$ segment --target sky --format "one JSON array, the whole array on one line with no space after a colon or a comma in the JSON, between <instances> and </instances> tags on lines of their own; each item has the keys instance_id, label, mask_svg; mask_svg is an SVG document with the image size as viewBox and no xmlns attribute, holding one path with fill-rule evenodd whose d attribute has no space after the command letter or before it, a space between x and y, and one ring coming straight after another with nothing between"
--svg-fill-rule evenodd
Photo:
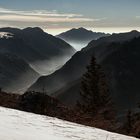
<instances>
[{"instance_id":1,"label":"sky","mask_svg":"<svg viewBox=\"0 0 140 140\"><path fill-rule=\"evenodd\" d=\"M84 27L91 30L95 31L112 33L115 32L126 32L132 30L140 30L140 0L0 0L0 27L5 27L9 26L12 27L25 28L29 26L33 27L37 26L52 34L57 34L63 31L70 30L68 29L75 28Z\"/></svg>"}]
</instances>

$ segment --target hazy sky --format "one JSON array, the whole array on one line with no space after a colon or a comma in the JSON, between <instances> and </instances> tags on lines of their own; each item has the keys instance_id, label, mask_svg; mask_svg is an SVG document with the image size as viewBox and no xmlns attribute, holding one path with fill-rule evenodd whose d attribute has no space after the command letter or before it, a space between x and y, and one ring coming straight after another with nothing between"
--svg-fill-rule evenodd
<instances>
[{"instance_id":1,"label":"hazy sky","mask_svg":"<svg viewBox=\"0 0 140 140\"><path fill-rule=\"evenodd\" d=\"M140 0L0 0L0 27L9 26L18 27L23 28L29 26L37 26L41 27L51 33L56 34L60 32L71 28L84 27L97 31L112 32L120 32L127 31L135 29L140 30Z\"/></svg>"}]
</instances>

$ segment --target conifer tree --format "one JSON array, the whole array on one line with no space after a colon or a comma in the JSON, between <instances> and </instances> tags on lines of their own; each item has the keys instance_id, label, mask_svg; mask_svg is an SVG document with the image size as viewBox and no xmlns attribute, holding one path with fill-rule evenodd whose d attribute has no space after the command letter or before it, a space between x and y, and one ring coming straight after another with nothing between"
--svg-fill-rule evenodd
<instances>
[{"instance_id":1,"label":"conifer tree","mask_svg":"<svg viewBox=\"0 0 140 140\"><path fill-rule=\"evenodd\" d=\"M108 107L112 105L107 84L106 85L105 75L101 68L97 63L96 65L96 60L93 56L90 63L90 64L87 68L87 72L83 75L81 85L80 96L81 94L81 99L80 103L78 103L80 107L84 113L88 113L92 114L92 115L96 113L102 108Z\"/></svg>"},{"instance_id":2,"label":"conifer tree","mask_svg":"<svg viewBox=\"0 0 140 140\"><path fill-rule=\"evenodd\" d=\"M128 110L126 118L126 128L128 135L131 131L132 127L132 121L133 115L131 110Z\"/></svg>"}]
</instances>

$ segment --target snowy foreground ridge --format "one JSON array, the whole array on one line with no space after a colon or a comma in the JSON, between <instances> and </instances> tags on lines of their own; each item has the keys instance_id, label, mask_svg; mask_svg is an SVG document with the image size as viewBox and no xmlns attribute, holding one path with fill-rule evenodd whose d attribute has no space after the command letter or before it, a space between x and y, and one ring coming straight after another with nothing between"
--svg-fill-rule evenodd
<instances>
[{"instance_id":1,"label":"snowy foreground ridge","mask_svg":"<svg viewBox=\"0 0 140 140\"><path fill-rule=\"evenodd\" d=\"M129 137L109 132L94 128L76 124L50 117L43 116L24 112L6 108L0 107L0 140L138 140L135 138Z\"/></svg>"}]
</instances>

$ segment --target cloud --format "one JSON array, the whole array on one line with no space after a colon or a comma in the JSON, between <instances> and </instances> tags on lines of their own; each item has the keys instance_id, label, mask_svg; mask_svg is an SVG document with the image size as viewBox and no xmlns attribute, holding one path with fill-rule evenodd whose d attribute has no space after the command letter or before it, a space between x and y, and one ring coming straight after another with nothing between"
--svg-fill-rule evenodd
<instances>
[{"instance_id":1,"label":"cloud","mask_svg":"<svg viewBox=\"0 0 140 140\"><path fill-rule=\"evenodd\" d=\"M42 22L49 23L70 23L87 22L93 22L103 20L101 19L95 19L84 17L83 15L79 14L66 13L62 14L64 13L59 13L55 10L51 11L44 10L40 10L24 11L14 10L2 8L0 8L0 21L11 22L37 22L37 23L39 22L44 23Z\"/></svg>"},{"instance_id":2,"label":"cloud","mask_svg":"<svg viewBox=\"0 0 140 140\"><path fill-rule=\"evenodd\" d=\"M58 11L55 10L51 11L43 10L39 10L25 11L13 10L2 8L0 8L0 13L7 14L14 14L18 15L31 16L46 16L61 17L80 17L83 15L79 14L60 14L56 12Z\"/></svg>"},{"instance_id":3,"label":"cloud","mask_svg":"<svg viewBox=\"0 0 140 140\"><path fill-rule=\"evenodd\" d=\"M3 21L13 21L28 22L49 22L54 23L69 22L87 22L98 21L98 19L83 18L75 17L77 18L73 17L74 18L64 17L66 18L61 17L57 18L59 17L49 17L33 16L17 15L0 15L0 20Z\"/></svg>"},{"instance_id":4,"label":"cloud","mask_svg":"<svg viewBox=\"0 0 140 140\"><path fill-rule=\"evenodd\" d=\"M140 16L136 16L137 19L140 19Z\"/></svg>"}]
</instances>

